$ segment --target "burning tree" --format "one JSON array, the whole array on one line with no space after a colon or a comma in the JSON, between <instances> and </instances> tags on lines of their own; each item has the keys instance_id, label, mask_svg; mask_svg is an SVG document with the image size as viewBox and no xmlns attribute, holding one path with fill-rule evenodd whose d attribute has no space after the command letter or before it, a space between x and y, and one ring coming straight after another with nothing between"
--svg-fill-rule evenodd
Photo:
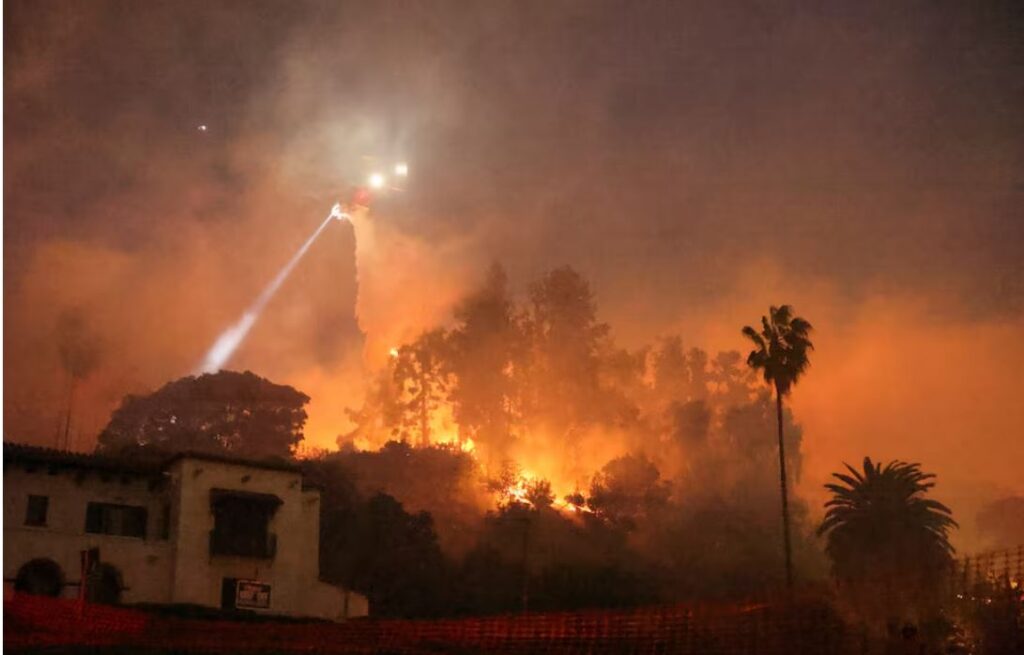
<instances>
[{"instance_id":1,"label":"burning tree","mask_svg":"<svg viewBox=\"0 0 1024 655\"><path fill-rule=\"evenodd\" d=\"M346 408L346 414L355 427L350 431L339 435L337 443L340 448L351 448L360 442L367 444L384 444L395 436L403 411L403 404L401 398L401 390L396 383L394 365L374 375L368 383L366 393L360 408Z\"/></svg>"},{"instance_id":2,"label":"burning tree","mask_svg":"<svg viewBox=\"0 0 1024 655\"><path fill-rule=\"evenodd\" d=\"M443 329L423 333L413 344L401 346L394 355L395 360L393 377L401 395L398 402L397 436L403 440L414 441L423 447L431 445L431 422L435 412L445 400L450 377L446 369L448 343Z\"/></svg>"},{"instance_id":3,"label":"burning tree","mask_svg":"<svg viewBox=\"0 0 1024 655\"><path fill-rule=\"evenodd\" d=\"M376 377L361 411L352 413L361 447L380 447L375 453L348 448L338 455L349 464L362 493L387 492L412 511L430 510L445 552L468 553L466 576L490 574L473 568L499 555L515 586L530 584L530 597L541 603L544 576L564 582L563 577L606 575L608 563L649 580L637 594L662 593L671 598L748 593L770 589L782 581L782 568L771 566L779 554L770 548L780 535L772 463L778 456L778 398L757 386L756 376L737 351L710 354L671 335L654 347L629 351L615 347L608 326L599 321L596 303L586 280L570 268L554 269L529 286L526 302L516 303L503 270L494 265L482 285L457 305L451 329L438 329L395 349L386 369ZM799 475L801 430L788 410L782 412L786 481ZM448 476L423 469L428 460L456 460L472 463L467 476ZM795 528L796 554L812 569L814 556L802 530ZM489 601L507 610L522 605L522 595L503 591ZM795 527L806 519L806 505L786 500ZM463 444L455 447L444 423L452 416ZM441 479L473 482L444 489Z\"/></svg>"},{"instance_id":4,"label":"burning tree","mask_svg":"<svg viewBox=\"0 0 1024 655\"><path fill-rule=\"evenodd\" d=\"M464 300L454 313L457 323L450 336L451 369L455 376L450 395L462 438L469 437L485 447L489 459L496 462L503 459L515 436L519 395L516 383L516 367L521 361L523 339L521 329L514 314L514 307L509 294L506 274L500 266L494 265L489 272L484 286Z\"/></svg>"},{"instance_id":5,"label":"burning tree","mask_svg":"<svg viewBox=\"0 0 1024 655\"><path fill-rule=\"evenodd\" d=\"M566 464L576 459L579 430L601 419L602 412L609 404L604 402L600 377L602 353L610 327L597 321L595 302L588 283L579 273L569 267L562 267L549 272L529 287L530 306L524 322L530 348L525 412L532 430L550 434L561 440L566 451L562 459Z\"/></svg>"}]
</instances>

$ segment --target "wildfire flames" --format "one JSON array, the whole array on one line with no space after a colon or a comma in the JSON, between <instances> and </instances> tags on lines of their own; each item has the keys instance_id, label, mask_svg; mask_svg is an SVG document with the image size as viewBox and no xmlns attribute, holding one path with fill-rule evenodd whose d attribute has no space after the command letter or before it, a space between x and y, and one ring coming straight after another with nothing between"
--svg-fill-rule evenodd
<instances>
[{"instance_id":1,"label":"wildfire flames","mask_svg":"<svg viewBox=\"0 0 1024 655\"><path fill-rule=\"evenodd\" d=\"M520 504L537 510L543 505L567 514L594 513L591 509L584 504L582 497L578 492L568 493L558 493L551 486L549 481L528 470L520 470L513 480L498 488L494 493L495 501L499 504Z\"/></svg>"}]
</instances>

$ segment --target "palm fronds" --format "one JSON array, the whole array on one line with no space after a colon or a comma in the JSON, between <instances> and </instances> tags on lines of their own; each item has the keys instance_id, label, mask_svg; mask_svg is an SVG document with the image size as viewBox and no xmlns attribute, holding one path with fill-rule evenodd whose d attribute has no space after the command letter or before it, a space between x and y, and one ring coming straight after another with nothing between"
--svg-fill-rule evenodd
<instances>
[{"instance_id":1,"label":"palm fronds","mask_svg":"<svg viewBox=\"0 0 1024 655\"><path fill-rule=\"evenodd\" d=\"M790 305L770 306L768 316L762 316L760 332L751 326L745 326L741 332L754 343L755 349L751 351L747 359L748 366L761 371L766 382L776 388L780 394L785 395L809 367L808 351L813 350L813 344L809 338L812 327L807 320L795 316Z\"/></svg>"},{"instance_id":2,"label":"palm fronds","mask_svg":"<svg viewBox=\"0 0 1024 655\"><path fill-rule=\"evenodd\" d=\"M949 541L949 531L958 526L948 506L924 496L934 487L934 474L922 472L919 464L895 460L883 465L865 457L861 472L846 464L849 473L832 473L837 482L824 485L833 495L825 505L827 512L817 532L828 539L826 551L833 560L833 568L839 577L850 578L871 569L913 569L941 564L955 551Z\"/></svg>"}]
</instances>

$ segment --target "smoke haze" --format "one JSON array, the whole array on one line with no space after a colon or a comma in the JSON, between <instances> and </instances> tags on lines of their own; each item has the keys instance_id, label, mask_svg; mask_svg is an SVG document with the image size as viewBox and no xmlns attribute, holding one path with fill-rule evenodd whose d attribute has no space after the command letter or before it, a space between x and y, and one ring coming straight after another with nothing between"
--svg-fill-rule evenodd
<instances>
[{"instance_id":1,"label":"smoke haze","mask_svg":"<svg viewBox=\"0 0 1024 655\"><path fill-rule=\"evenodd\" d=\"M76 311L103 348L95 366L81 382L72 429L75 448L88 449L124 393L149 391L189 372L219 333L238 317L337 199L381 162L409 159L409 191L380 199L354 226L331 224L288 280L230 364L294 386L312 397L306 441L327 448L350 427L344 409L360 404L365 377L382 363L389 348L450 319L452 307L494 261L504 262L517 295L545 270L569 263L591 281L602 318L622 345L637 347L670 333L710 352L745 348L739 330L765 313L769 304L790 303L815 325L812 370L794 391L791 407L804 430L802 492L815 507L825 478L845 460L908 458L939 474L939 491L968 529L974 512L993 498L1024 494L1019 472L1024 453L1021 372L1024 368L1024 111L1022 15L1016 4L955 5L868 3L810 8L791 3L665 3L639 8L630 3L168 2L5 2L4 434L7 439L50 445L59 433L68 377L61 360L61 317Z\"/></svg>"}]
</instances>

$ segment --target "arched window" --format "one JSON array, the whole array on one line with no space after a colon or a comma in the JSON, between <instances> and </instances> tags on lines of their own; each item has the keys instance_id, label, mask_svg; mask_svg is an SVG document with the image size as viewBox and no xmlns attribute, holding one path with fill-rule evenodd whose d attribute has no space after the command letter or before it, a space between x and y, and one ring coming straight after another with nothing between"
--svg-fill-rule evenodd
<instances>
[{"instance_id":1,"label":"arched window","mask_svg":"<svg viewBox=\"0 0 1024 655\"><path fill-rule=\"evenodd\" d=\"M64 585L64 577L63 572L59 565L50 559L41 558L31 560L20 568L15 581L15 591L23 593L58 597Z\"/></svg>"}]
</instances>

